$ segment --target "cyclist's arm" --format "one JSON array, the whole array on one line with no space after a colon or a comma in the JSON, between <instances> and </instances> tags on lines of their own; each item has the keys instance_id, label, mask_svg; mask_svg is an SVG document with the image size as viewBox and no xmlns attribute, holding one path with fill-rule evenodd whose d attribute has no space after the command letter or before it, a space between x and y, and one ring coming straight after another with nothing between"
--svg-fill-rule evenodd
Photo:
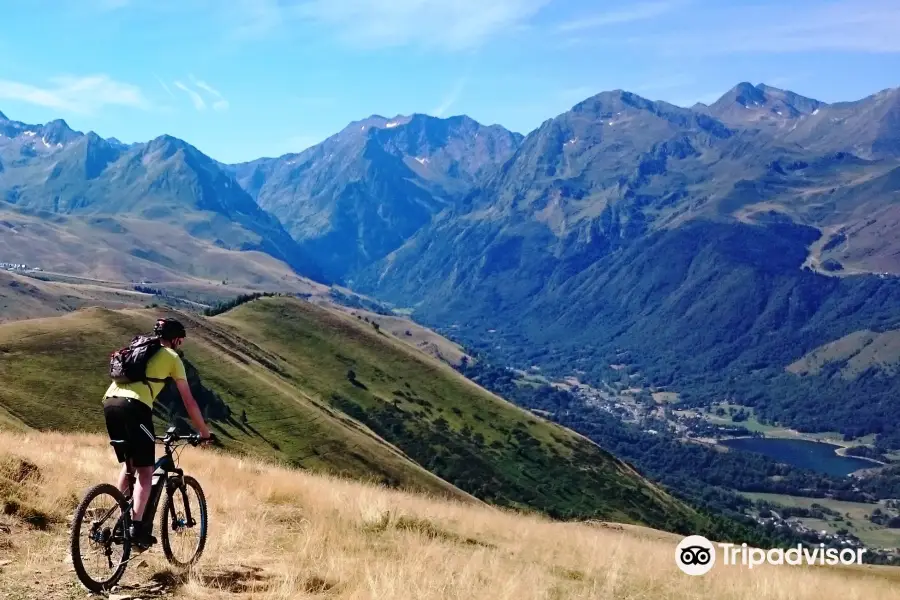
<instances>
[{"instance_id":1,"label":"cyclist's arm","mask_svg":"<svg viewBox=\"0 0 900 600\"><path fill-rule=\"evenodd\" d=\"M210 438L210 432L206 425L196 401L193 396L188 383L187 379L176 379L175 382L187 411L193 423L195 428L201 436L201 438Z\"/></svg>"}]
</instances>

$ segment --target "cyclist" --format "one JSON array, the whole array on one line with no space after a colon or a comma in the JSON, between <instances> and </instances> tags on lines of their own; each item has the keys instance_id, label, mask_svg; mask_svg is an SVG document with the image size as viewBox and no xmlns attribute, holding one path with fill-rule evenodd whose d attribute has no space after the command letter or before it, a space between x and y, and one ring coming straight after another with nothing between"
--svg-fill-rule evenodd
<instances>
[{"instance_id":1,"label":"cyclist","mask_svg":"<svg viewBox=\"0 0 900 600\"><path fill-rule=\"evenodd\" d=\"M186 330L180 322L174 319L158 319L153 333L159 337L162 347L148 362L146 368L147 381L127 384L112 383L104 395L103 404L107 430L111 440L126 440L127 452L136 475L131 536L134 544L142 551L157 542L153 537L143 530L142 523L143 513L151 491L153 467L155 463L155 443L152 416L153 403L164 387L167 379L173 379L189 415L202 440L209 442L211 435L188 385L184 365L176 350L180 347L186 336ZM119 489L125 494L128 489L128 465L124 464L118 482ZM126 463L122 450L116 448L117 459L121 463Z\"/></svg>"}]
</instances>

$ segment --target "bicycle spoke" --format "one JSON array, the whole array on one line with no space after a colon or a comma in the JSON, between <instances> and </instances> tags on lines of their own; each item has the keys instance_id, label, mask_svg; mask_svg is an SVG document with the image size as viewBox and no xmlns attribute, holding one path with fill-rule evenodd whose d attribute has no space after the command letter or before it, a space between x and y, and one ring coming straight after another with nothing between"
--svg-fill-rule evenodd
<instances>
[{"instance_id":1,"label":"bicycle spoke","mask_svg":"<svg viewBox=\"0 0 900 600\"><path fill-rule=\"evenodd\" d=\"M188 497L186 490L179 490L174 494L173 503L175 515L171 530L175 538L174 542L179 551L174 553L179 561L185 562L189 561L199 544L199 528L197 524L189 528L187 515L192 503L197 506L198 502ZM196 513L199 509L195 508L192 512Z\"/></svg>"},{"instance_id":2,"label":"bicycle spoke","mask_svg":"<svg viewBox=\"0 0 900 600\"><path fill-rule=\"evenodd\" d=\"M199 558L205 546L207 530L207 519L205 499L198 483L193 478L186 476L183 482L166 497L165 512L161 520L164 552L169 562L179 567L189 567Z\"/></svg>"},{"instance_id":3,"label":"bicycle spoke","mask_svg":"<svg viewBox=\"0 0 900 600\"><path fill-rule=\"evenodd\" d=\"M101 582L110 580L117 572L124 557L122 522L123 518L122 511L116 499L109 494L99 493L91 501L84 511L78 534L79 562L86 576L94 581Z\"/></svg>"}]
</instances>

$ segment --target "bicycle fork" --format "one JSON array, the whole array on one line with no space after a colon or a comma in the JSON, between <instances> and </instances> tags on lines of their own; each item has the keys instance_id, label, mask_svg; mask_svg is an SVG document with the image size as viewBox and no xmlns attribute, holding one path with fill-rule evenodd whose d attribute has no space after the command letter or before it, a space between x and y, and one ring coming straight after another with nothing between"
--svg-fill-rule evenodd
<instances>
[{"instance_id":1,"label":"bicycle fork","mask_svg":"<svg viewBox=\"0 0 900 600\"><path fill-rule=\"evenodd\" d=\"M169 509L169 517L171 524L172 530L176 531L182 528L192 528L196 525L196 521L192 517L186 489L186 485L181 477L169 479L167 492L173 500L168 503ZM176 512L174 499L176 493L180 493L184 510L184 518L179 519Z\"/></svg>"}]
</instances>

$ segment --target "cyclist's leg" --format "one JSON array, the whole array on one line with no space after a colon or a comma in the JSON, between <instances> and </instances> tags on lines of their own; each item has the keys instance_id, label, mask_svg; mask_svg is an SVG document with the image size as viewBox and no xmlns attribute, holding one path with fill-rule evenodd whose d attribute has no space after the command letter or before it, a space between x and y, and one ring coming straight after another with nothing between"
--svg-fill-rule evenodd
<instances>
[{"instance_id":1,"label":"cyclist's leg","mask_svg":"<svg viewBox=\"0 0 900 600\"><path fill-rule=\"evenodd\" d=\"M124 463L121 470L117 484L118 488L126 497L130 498L134 488L135 482L131 480L135 471L130 459Z\"/></svg>"},{"instance_id":2,"label":"cyclist's leg","mask_svg":"<svg viewBox=\"0 0 900 600\"><path fill-rule=\"evenodd\" d=\"M131 538L137 549L139 551L149 547L156 543L156 539L149 534L149 529L145 530L143 523L144 512L151 492L153 467L136 467L135 470L136 475L135 479L133 500L131 531L130 529Z\"/></svg>"},{"instance_id":3,"label":"cyclist's leg","mask_svg":"<svg viewBox=\"0 0 900 600\"><path fill-rule=\"evenodd\" d=\"M151 491L152 483L153 466L155 462L155 443L151 409L139 401L135 400L130 402L128 407L129 413L128 425L129 429L129 446L135 474L133 514L133 532L139 545L148 546L156 542L142 531L141 523Z\"/></svg>"},{"instance_id":4,"label":"cyclist's leg","mask_svg":"<svg viewBox=\"0 0 900 600\"><path fill-rule=\"evenodd\" d=\"M152 467L139 467L135 469L136 473L136 478L134 500L133 517L135 521L142 521L144 510L149 499L152 485L152 478L153 468Z\"/></svg>"}]
</instances>

